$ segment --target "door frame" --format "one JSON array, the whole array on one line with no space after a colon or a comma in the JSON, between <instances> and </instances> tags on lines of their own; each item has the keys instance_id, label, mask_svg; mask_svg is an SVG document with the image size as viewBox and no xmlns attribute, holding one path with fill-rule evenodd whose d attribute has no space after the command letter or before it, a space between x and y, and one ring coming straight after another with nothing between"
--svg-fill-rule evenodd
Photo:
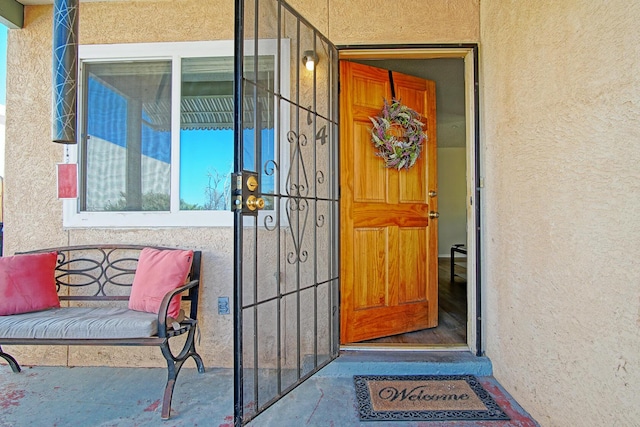
<instances>
[{"instance_id":1,"label":"door frame","mask_svg":"<svg viewBox=\"0 0 640 427\"><path fill-rule=\"evenodd\" d=\"M465 88L466 155L467 185L467 246L468 250L467 261L467 347L473 353L479 356L484 355L484 347L482 321L482 276L481 249L482 245L481 214L481 192L482 188L479 113L478 45L474 43L461 44L377 45L337 45L339 59L394 59L398 60L410 59L460 58L464 60ZM356 345L341 346L342 349L356 349ZM444 350L460 350L458 347Z\"/></svg>"}]
</instances>

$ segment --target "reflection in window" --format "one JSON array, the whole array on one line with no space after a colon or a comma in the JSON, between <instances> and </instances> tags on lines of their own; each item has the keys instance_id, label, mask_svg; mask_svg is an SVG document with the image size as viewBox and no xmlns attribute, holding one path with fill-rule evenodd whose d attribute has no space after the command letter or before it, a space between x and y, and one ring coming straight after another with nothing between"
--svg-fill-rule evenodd
<instances>
[{"instance_id":1,"label":"reflection in window","mask_svg":"<svg viewBox=\"0 0 640 427\"><path fill-rule=\"evenodd\" d=\"M233 57L212 57L210 58L184 58L182 62L180 156L180 210L230 210L230 177L233 170ZM263 172L265 163L274 160L273 97L264 92L258 97L247 97L248 113L244 118L245 123L244 140L244 163L251 171L261 163ZM265 68L260 74L266 87L273 89L273 56L263 58L260 65ZM259 107L257 112L262 128L260 145L262 149L256 154L253 128L256 103ZM263 173L261 187L263 193L274 193L274 176ZM272 197L266 203L273 205Z\"/></svg>"},{"instance_id":2,"label":"reflection in window","mask_svg":"<svg viewBox=\"0 0 640 427\"><path fill-rule=\"evenodd\" d=\"M170 123L170 111L171 87L171 64L167 61L153 62L121 63L103 63L87 64L85 71L87 92L84 98L86 128L84 144L85 162L86 166L83 170L82 211L169 211L170 188L171 139L169 129L165 124Z\"/></svg>"},{"instance_id":3,"label":"reflection in window","mask_svg":"<svg viewBox=\"0 0 640 427\"><path fill-rule=\"evenodd\" d=\"M231 44L222 42L183 43L108 45L89 45L81 47L80 122L82 139L77 151L80 175L80 195L77 205L65 204L65 224L72 226L123 226L230 225L230 187L234 156L234 104L233 97L234 67ZM276 67L274 54L260 56L256 79L249 83L243 109L244 167L259 173L260 189L268 209L272 207L275 184L273 176L276 148L274 113L277 98L274 94ZM265 51L275 51L275 46L270 45ZM205 211L218 211L217 215L210 215ZM246 65L253 68L253 57Z\"/></svg>"},{"instance_id":4,"label":"reflection in window","mask_svg":"<svg viewBox=\"0 0 640 427\"><path fill-rule=\"evenodd\" d=\"M181 126L180 137L180 209L185 210L230 210L230 177L233 170L233 57L213 57L211 58L186 58L182 60Z\"/></svg>"}]
</instances>

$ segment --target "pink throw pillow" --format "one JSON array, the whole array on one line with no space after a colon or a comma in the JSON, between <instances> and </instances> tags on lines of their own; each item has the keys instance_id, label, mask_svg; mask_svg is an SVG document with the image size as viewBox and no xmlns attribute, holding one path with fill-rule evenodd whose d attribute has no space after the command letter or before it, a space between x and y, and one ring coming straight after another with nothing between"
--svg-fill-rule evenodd
<instances>
[{"instance_id":1,"label":"pink throw pillow","mask_svg":"<svg viewBox=\"0 0 640 427\"><path fill-rule=\"evenodd\" d=\"M7 257L0 257L0 316L25 313L60 307L59 298L56 291L55 270L57 259L57 252L37 254L24 254Z\"/></svg>"},{"instance_id":2,"label":"pink throw pillow","mask_svg":"<svg viewBox=\"0 0 640 427\"><path fill-rule=\"evenodd\" d=\"M133 310L154 313L158 314L163 297L169 292L183 285L185 282L191 267L193 256L193 251L179 250L161 250L150 248L144 248L140 254L138 264L132 286L128 307ZM171 300L167 315L174 318L178 317L180 309L181 295L176 295Z\"/></svg>"}]
</instances>

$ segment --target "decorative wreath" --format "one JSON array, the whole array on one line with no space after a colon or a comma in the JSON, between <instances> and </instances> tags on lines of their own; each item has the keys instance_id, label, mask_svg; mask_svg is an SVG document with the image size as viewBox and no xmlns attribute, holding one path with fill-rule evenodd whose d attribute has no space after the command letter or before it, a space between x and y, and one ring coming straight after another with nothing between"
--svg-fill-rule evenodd
<instances>
[{"instance_id":1,"label":"decorative wreath","mask_svg":"<svg viewBox=\"0 0 640 427\"><path fill-rule=\"evenodd\" d=\"M377 117L369 117L373 124L371 131L372 142L377 150L376 155L384 159L386 167L400 170L404 168L408 169L415 164L421 153L423 142L427 139L427 135L422 131L423 125L420 114L400 102L394 98L390 104L384 98L384 106Z\"/></svg>"}]
</instances>

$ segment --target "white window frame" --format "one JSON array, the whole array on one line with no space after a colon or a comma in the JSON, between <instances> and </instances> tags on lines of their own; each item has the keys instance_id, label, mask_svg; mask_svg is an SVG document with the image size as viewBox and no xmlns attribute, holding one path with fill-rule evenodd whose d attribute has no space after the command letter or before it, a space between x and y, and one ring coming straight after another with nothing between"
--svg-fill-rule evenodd
<instances>
[{"instance_id":1,"label":"white window frame","mask_svg":"<svg viewBox=\"0 0 640 427\"><path fill-rule=\"evenodd\" d=\"M111 62L133 60L169 60L172 64L171 151L171 181L170 186L171 196L170 211L118 211L98 212L80 211L79 199L67 199L63 201L63 226L67 228L139 228L162 227L233 227L233 215L232 211L214 210L179 210L180 158L180 127L181 71L181 58L228 56L234 55L234 42L230 40L214 41L114 44L106 45L79 45L79 53L80 75L82 75L84 63ZM280 74L280 93L287 98L290 89L289 70L289 40L281 40L281 48L280 63L275 61L274 79ZM277 58L277 40L259 40L258 45L259 51ZM68 147L64 160L73 163L78 163L78 144ZM288 164L288 149L283 149L276 160L283 166ZM281 131L277 114L274 121L274 132L277 141ZM83 79L79 79L80 101L84 93ZM274 211L260 211L260 218L274 214ZM78 101L78 116L83 117L82 102ZM252 50L254 45L250 40L245 48ZM285 110L280 113L286 121L289 116ZM280 135L280 140L285 141L287 136Z\"/></svg>"}]
</instances>

